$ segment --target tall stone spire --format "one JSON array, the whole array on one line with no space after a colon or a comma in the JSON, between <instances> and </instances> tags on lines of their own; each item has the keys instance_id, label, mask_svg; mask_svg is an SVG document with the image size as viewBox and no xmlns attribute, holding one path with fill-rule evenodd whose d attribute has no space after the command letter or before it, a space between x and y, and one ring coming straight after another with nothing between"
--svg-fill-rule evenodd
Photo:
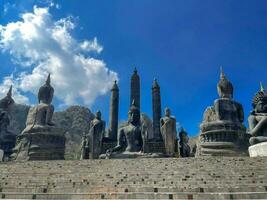
<instances>
[{"instance_id":1,"label":"tall stone spire","mask_svg":"<svg viewBox=\"0 0 267 200\"><path fill-rule=\"evenodd\" d=\"M160 87L156 79L155 78L153 83L152 90L152 100L153 118L153 138L157 140L161 140L162 139L160 131L160 127L161 111L161 102Z\"/></svg>"},{"instance_id":2,"label":"tall stone spire","mask_svg":"<svg viewBox=\"0 0 267 200\"><path fill-rule=\"evenodd\" d=\"M136 108L137 106L140 111L140 78L137 72L137 70L135 67L133 75L131 77L131 83L130 100L130 106L131 106L134 99L135 102Z\"/></svg>"},{"instance_id":3,"label":"tall stone spire","mask_svg":"<svg viewBox=\"0 0 267 200\"><path fill-rule=\"evenodd\" d=\"M110 105L109 122L109 133L108 137L113 140L116 141L117 139L118 123L119 101L119 89L117 83L116 79L111 89Z\"/></svg>"}]
</instances>

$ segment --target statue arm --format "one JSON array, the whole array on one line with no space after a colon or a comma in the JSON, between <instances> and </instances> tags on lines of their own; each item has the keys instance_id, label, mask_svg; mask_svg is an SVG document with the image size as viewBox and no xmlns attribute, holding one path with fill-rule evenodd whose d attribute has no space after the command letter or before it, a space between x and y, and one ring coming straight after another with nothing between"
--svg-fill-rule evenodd
<instances>
[{"instance_id":1,"label":"statue arm","mask_svg":"<svg viewBox=\"0 0 267 200\"><path fill-rule=\"evenodd\" d=\"M123 148L124 138L123 139L124 135L124 132L122 128L120 131L119 129L119 135L118 142L117 146L116 146L112 149L111 150L112 152L116 152L121 150Z\"/></svg>"}]
</instances>

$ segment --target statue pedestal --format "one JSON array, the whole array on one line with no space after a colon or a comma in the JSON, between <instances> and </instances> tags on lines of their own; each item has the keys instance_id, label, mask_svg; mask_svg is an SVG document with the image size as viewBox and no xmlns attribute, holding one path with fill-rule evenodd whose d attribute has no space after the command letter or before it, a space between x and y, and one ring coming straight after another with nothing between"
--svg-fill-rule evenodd
<instances>
[{"instance_id":1,"label":"statue pedestal","mask_svg":"<svg viewBox=\"0 0 267 200\"><path fill-rule=\"evenodd\" d=\"M51 127L44 128L42 131L39 127L37 129L33 129L29 132L25 132L18 136L16 147L13 150L14 153L12 155L13 159L18 161L27 160L63 160L65 151L65 141L64 130L59 128Z\"/></svg>"},{"instance_id":2,"label":"statue pedestal","mask_svg":"<svg viewBox=\"0 0 267 200\"><path fill-rule=\"evenodd\" d=\"M261 142L263 143L256 144L252 146L250 146L248 150L249 152L250 157L266 157L267 155L267 142Z\"/></svg>"}]
</instances>

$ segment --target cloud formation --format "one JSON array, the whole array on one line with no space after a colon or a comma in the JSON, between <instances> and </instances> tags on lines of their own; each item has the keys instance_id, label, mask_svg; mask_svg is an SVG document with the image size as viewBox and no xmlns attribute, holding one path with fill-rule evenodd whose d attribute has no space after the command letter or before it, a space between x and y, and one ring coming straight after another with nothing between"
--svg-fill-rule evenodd
<instances>
[{"instance_id":1,"label":"cloud formation","mask_svg":"<svg viewBox=\"0 0 267 200\"><path fill-rule=\"evenodd\" d=\"M20 66L20 72L5 78L0 87L5 88L6 84L5 80L9 80L8 84L14 84L18 95L14 97L16 100L21 99L28 103L27 97L23 97L18 91L29 92L36 94L39 88L44 82L48 73L51 73L52 84L55 89L55 96L68 105L76 103L78 100L82 100L85 105L92 105L96 98L100 95L106 94L109 90L114 80L119 78L116 73L108 69L104 61L90 56L101 53L103 47L98 43L97 38L90 40L85 40L80 42L71 35L71 32L75 27L72 17L63 18L59 20L55 21L49 12L49 8L41 8L34 6L33 12L23 13L21 21L11 22L4 26L0 24L0 47L2 51L10 54L14 62Z\"/></svg>"}]
</instances>

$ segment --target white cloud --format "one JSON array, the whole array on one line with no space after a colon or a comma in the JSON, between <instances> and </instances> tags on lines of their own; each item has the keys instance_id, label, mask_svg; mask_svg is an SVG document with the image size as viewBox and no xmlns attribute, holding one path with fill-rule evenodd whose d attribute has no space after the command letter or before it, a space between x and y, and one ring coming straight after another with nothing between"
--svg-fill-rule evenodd
<instances>
[{"instance_id":1,"label":"white cloud","mask_svg":"<svg viewBox=\"0 0 267 200\"><path fill-rule=\"evenodd\" d=\"M95 37L93 41L90 41L86 40L80 44L81 49L88 52L93 51L97 51L95 52L100 53L103 49L103 47L102 46L98 44L97 38Z\"/></svg>"},{"instance_id":2,"label":"white cloud","mask_svg":"<svg viewBox=\"0 0 267 200\"><path fill-rule=\"evenodd\" d=\"M9 53L14 61L21 66L22 71L10 78L15 84L17 91L31 92L36 94L39 88L44 82L48 73L51 73L52 84L55 89L55 95L67 105L74 104L78 99L82 99L85 104L91 105L99 95L103 95L108 92L114 80L118 78L116 73L108 69L104 61L94 58L89 55L93 52L100 53L104 48L98 43L97 38L91 40L86 40L79 42L71 35L71 31L76 28L72 18L73 17L69 17L54 21L49 11L49 8L42 8L34 7L33 12L29 12L22 15L22 21L12 22L4 26L0 26L0 48L5 52ZM0 87L5 87L5 79L4 81Z\"/></svg>"}]
</instances>

